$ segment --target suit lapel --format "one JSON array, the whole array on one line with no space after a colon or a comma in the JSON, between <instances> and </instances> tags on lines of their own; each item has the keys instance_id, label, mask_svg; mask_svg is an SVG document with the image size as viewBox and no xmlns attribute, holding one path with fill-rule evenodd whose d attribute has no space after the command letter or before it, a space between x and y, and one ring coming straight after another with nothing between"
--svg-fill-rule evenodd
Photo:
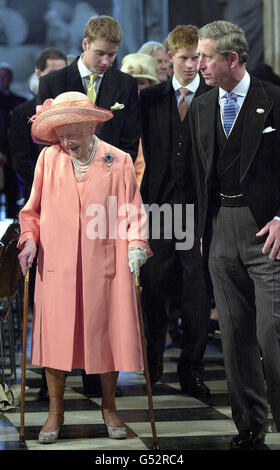
<instances>
[{"instance_id":1,"label":"suit lapel","mask_svg":"<svg viewBox=\"0 0 280 470\"><path fill-rule=\"evenodd\" d=\"M86 93L83 84L78 68L77 63L78 59L74 61L73 61L67 69L68 76L66 82L68 87L68 91L72 91L73 90L78 91L84 93Z\"/></svg>"},{"instance_id":2,"label":"suit lapel","mask_svg":"<svg viewBox=\"0 0 280 470\"><path fill-rule=\"evenodd\" d=\"M198 110L198 120L197 127L199 134L198 136L199 140L199 147L201 160L207 179L210 174L214 159L215 147L216 125L216 111L218 103L218 87L212 90L212 93L208 93L204 96L202 96L197 104Z\"/></svg>"},{"instance_id":3,"label":"suit lapel","mask_svg":"<svg viewBox=\"0 0 280 470\"><path fill-rule=\"evenodd\" d=\"M116 96L116 92L118 88L116 86L113 67L110 67L106 72L103 77L96 101L96 105L110 110L111 106L113 106L117 100L116 101L117 94Z\"/></svg>"},{"instance_id":4,"label":"suit lapel","mask_svg":"<svg viewBox=\"0 0 280 470\"><path fill-rule=\"evenodd\" d=\"M114 70L111 66L104 75L101 84L97 97L96 101L96 105L100 106L109 110L114 103L115 103L116 87L114 75ZM78 68L77 61L72 62L68 68L68 77L67 81L68 85L68 91L75 90L86 94L83 84Z\"/></svg>"},{"instance_id":5,"label":"suit lapel","mask_svg":"<svg viewBox=\"0 0 280 470\"><path fill-rule=\"evenodd\" d=\"M169 159L170 149L170 140L171 118L172 113L171 110L171 101L172 97L171 94L173 90L171 80L163 84L162 95L161 95L159 104L156 109L156 116L157 128L159 133L161 146L161 166L166 167Z\"/></svg>"},{"instance_id":6,"label":"suit lapel","mask_svg":"<svg viewBox=\"0 0 280 470\"><path fill-rule=\"evenodd\" d=\"M241 183L243 181L253 161L260 144L260 142L267 117L274 103L274 101L268 98L260 82L252 77L251 78L251 84L244 102L246 106L246 117L243 124L242 140L241 145L240 179Z\"/></svg>"}]
</instances>

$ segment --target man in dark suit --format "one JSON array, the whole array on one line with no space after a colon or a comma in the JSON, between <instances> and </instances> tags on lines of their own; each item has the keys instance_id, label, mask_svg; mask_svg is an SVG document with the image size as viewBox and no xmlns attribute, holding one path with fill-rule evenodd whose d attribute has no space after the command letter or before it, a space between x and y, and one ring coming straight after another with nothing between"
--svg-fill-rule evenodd
<instances>
[{"instance_id":1,"label":"man in dark suit","mask_svg":"<svg viewBox=\"0 0 280 470\"><path fill-rule=\"evenodd\" d=\"M232 448L251 448L264 443L267 420L267 401L266 388L276 428L280 432L280 217L280 88L251 77L246 70L248 47L243 31L236 25L221 20L204 26L199 32L198 54L199 58L198 67L208 84L219 86L193 101L190 111L190 118L197 175L197 182L201 187L199 194L200 233L203 237L203 252L209 255L209 265L219 317L228 386L233 419L239 433L231 442Z\"/></svg>"},{"instance_id":2,"label":"man in dark suit","mask_svg":"<svg viewBox=\"0 0 280 470\"><path fill-rule=\"evenodd\" d=\"M12 156L14 168L24 181L24 198L26 202L29 197L33 180L35 167L40 150L40 146L33 142L31 135L31 122L28 121L36 112L36 97L23 103L15 107L11 114L9 132L9 137L10 151ZM55 48L49 48L42 51L36 62L36 73L39 79L44 76L53 71L61 69L67 66L67 57L63 52Z\"/></svg>"},{"instance_id":3,"label":"man in dark suit","mask_svg":"<svg viewBox=\"0 0 280 470\"><path fill-rule=\"evenodd\" d=\"M122 37L119 25L114 18L107 16L100 16L89 20L86 26L82 46L83 54L64 69L50 74L40 79L37 103L42 104L46 98L53 98L61 93L69 91L79 91L87 94L97 106L111 110L114 116L110 121L106 122L96 134L101 139L113 145L130 154L133 161L137 158L140 133L140 122L139 101L137 85L137 80L133 77L120 71L113 66ZM101 388L99 376L94 374L87 375L83 372L84 392L93 395L101 396Z\"/></svg>"},{"instance_id":4,"label":"man in dark suit","mask_svg":"<svg viewBox=\"0 0 280 470\"><path fill-rule=\"evenodd\" d=\"M179 227L186 233L188 224L192 221L186 215L186 205L194 206L196 213L196 196L194 188L190 154L191 150L191 138L186 110L194 96L198 95L210 89L197 72L197 56L196 51L198 36L197 28L190 25L182 25L175 28L168 36L169 51L168 55L174 69L173 78L164 83L158 84L141 91L140 98L143 131L142 142L146 166L141 187L142 198L145 204L156 204L160 209L168 206L174 224L170 231L170 238L166 237L164 232L169 229L164 218L160 223L160 235L157 240L152 233L153 218L150 218L150 244L154 254L141 273L142 297L146 326L148 360L152 384L158 382L163 372L163 357L168 320L168 306L175 296L180 307L183 333L181 355L178 362L178 372L182 390L185 394L208 398L209 390L203 382L203 356L207 341L210 304L206 293L196 224L192 243L188 246L184 245L177 231ZM176 206L182 208L181 216L176 216Z\"/></svg>"},{"instance_id":5,"label":"man in dark suit","mask_svg":"<svg viewBox=\"0 0 280 470\"><path fill-rule=\"evenodd\" d=\"M23 102L26 101L25 98L19 96L10 91L10 86L13 80L13 71L9 64L5 63L1 63L0 66L0 165L3 166L4 180L4 190L6 201L6 218L14 218L18 213L17 201L19 198L19 186L17 176L13 168L9 147L8 132L10 120L10 114L14 107Z\"/></svg>"},{"instance_id":6,"label":"man in dark suit","mask_svg":"<svg viewBox=\"0 0 280 470\"><path fill-rule=\"evenodd\" d=\"M134 162L137 156L140 130L139 102L136 79L131 76L120 71L112 66L116 57L117 51L121 41L121 33L118 23L112 17L103 16L90 19L85 28L85 36L82 42L83 54L64 69L42 78L39 85L38 100L40 105L46 98L55 98L59 93L70 91L79 91L87 94L94 100L96 105L113 111L114 117L104 125L97 134L101 139L129 153ZM93 76L93 83L90 83L90 76ZM90 91L87 90L90 85Z\"/></svg>"}]
</instances>

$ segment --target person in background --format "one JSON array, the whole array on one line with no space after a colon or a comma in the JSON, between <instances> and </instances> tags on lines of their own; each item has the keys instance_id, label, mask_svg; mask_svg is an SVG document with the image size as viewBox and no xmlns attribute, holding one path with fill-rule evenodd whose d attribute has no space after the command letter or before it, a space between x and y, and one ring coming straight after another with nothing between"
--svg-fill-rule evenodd
<instances>
[{"instance_id":1,"label":"person in background","mask_svg":"<svg viewBox=\"0 0 280 470\"><path fill-rule=\"evenodd\" d=\"M48 417L39 435L39 441L44 444L56 442L64 419L64 404L65 372L74 369L82 369L89 373L100 374L102 389L102 414L110 438L125 439L127 435L123 420L116 410L115 391L119 371L143 370L143 360L133 273L139 277L140 268L151 254L146 237L146 214L143 207L131 157L126 153L98 139L94 133L97 125L112 119L112 112L96 106L85 94L78 92L66 92L53 99L46 100L36 115L32 117L32 135L41 142L52 144L43 149L38 159L30 198L19 214L21 232L18 245L20 250L19 259L23 275L30 268L39 246L33 318L32 341L32 364L45 367L50 400ZM111 230L110 205L112 198L116 203L115 234ZM123 212L122 207L134 209Z\"/></svg>"},{"instance_id":2,"label":"person in background","mask_svg":"<svg viewBox=\"0 0 280 470\"><path fill-rule=\"evenodd\" d=\"M157 62L153 57L147 54L139 53L132 53L127 55L122 59L122 63L121 70L122 71L131 75L137 79L138 87L138 94L143 89L155 84L159 83L156 73ZM138 154L134 164L137 182L140 187L145 167L145 163L143 153L142 144L140 138L139 145Z\"/></svg>"},{"instance_id":3,"label":"person in background","mask_svg":"<svg viewBox=\"0 0 280 470\"><path fill-rule=\"evenodd\" d=\"M208 336L208 324L210 312L210 303L205 286L197 227L197 199L191 160L191 140L187 110L193 98L210 89L197 71L198 57L196 53L198 38L198 29L191 25L179 25L168 35L169 59L173 64L174 72L172 79L141 91L140 98L142 125L142 143L146 166L141 186L141 192L144 204L156 204L161 208L167 206L171 208L173 222L175 218L175 208L179 206L183 210L174 223L170 237L165 237L165 217L160 218L160 239L152 239L152 231L150 226L150 243L154 255L143 268L141 275L143 310L146 321L147 349L149 365L152 383L156 383L161 377L163 372L163 359L168 321L167 309L170 302L176 297L176 305L179 309L182 320L182 349L178 364L178 372L182 393L208 399L210 394L208 387L203 382L203 358ZM177 249L177 244L180 240L176 234L177 226L181 225L182 231L186 232L187 224L186 208L188 204L194 206L194 243L191 249Z\"/></svg>"},{"instance_id":4,"label":"person in background","mask_svg":"<svg viewBox=\"0 0 280 470\"><path fill-rule=\"evenodd\" d=\"M8 132L10 121L10 113L16 106L25 101L25 98L19 96L13 93L10 89L13 79L13 71L11 66L7 63L2 62L0 65L0 164L3 168L4 182L4 190L6 202L6 218L15 218L18 214L18 207L17 202L20 197L19 186L19 181L12 165L12 155L10 154Z\"/></svg>"},{"instance_id":5,"label":"person in background","mask_svg":"<svg viewBox=\"0 0 280 470\"><path fill-rule=\"evenodd\" d=\"M172 62L168 61L168 74L169 78L172 78L173 74L173 66ZM163 42L163 44L167 53L168 53L169 49L168 45L168 41L166 38Z\"/></svg>"},{"instance_id":6,"label":"person in background","mask_svg":"<svg viewBox=\"0 0 280 470\"><path fill-rule=\"evenodd\" d=\"M11 114L9 132L9 138L10 152L12 156L14 169L20 175L24 182L24 198L26 202L29 197L33 180L35 166L40 152L40 146L33 142L30 131L32 122L28 120L36 113L36 102L37 96L17 106L12 110ZM66 67L67 63L67 56L61 50L54 48L48 48L43 50L36 61L36 73L39 79L49 73Z\"/></svg>"},{"instance_id":7,"label":"person in background","mask_svg":"<svg viewBox=\"0 0 280 470\"><path fill-rule=\"evenodd\" d=\"M166 50L163 44L159 42L155 41L148 41L141 46L137 52L140 53L144 53L150 55L156 59L157 63L157 67L156 71L159 82L164 82L169 79L168 64L168 59Z\"/></svg>"},{"instance_id":8,"label":"person in background","mask_svg":"<svg viewBox=\"0 0 280 470\"><path fill-rule=\"evenodd\" d=\"M280 86L280 76L274 72L273 68L269 65L264 63L258 63L254 68L251 73L252 75L253 76L263 81L265 81L273 84L277 86Z\"/></svg>"},{"instance_id":9,"label":"person in background","mask_svg":"<svg viewBox=\"0 0 280 470\"><path fill-rule=\"evenodd\" d=\"M193 146L193 153L199 191L199 227L203 252L208 258L219 320L232 417L239 433L231 441L231 449L249 449L256 448L264 443L267 423L268 399L276 430L280 431L280 248L280 161L279 156L280 134L280 87L256 79L247 72L248 44L243 31L239 26L225 21L216 21L206 25L199 30L198 55L198 68L208 85L215 86L212 90L193 101L189 112Z\"/></svg>"}]
</instances>

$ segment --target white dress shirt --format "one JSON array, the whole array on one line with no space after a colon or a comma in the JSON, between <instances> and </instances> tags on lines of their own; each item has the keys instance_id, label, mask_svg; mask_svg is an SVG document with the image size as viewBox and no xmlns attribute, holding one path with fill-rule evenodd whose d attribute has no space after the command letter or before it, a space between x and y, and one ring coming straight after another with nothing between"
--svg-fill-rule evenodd
<instances>
[{"instance_id":1,"label":"white dress shirt","mask_svg":"<svg viewBox=\"0 0 280 470\"><path fill-rule=\"evenodd\" d=\"M181 96L181 92L180 94L179 88L186 88L190 91L189 92L187 96L188 104L189 106L191 102L194 96L194 95L198 88L200 83L200 77L198 73L197 72L195 79L187 85L185 86L181 85L180 82L176 79L175 74L173 75L172 79L172 83L175 93L176 100L178 106Z\"/></svg>"},{"instance_id":2,"label":"white dress shirt","mask_svg":"<svg viewBox=\"0 0 280 470\"><path fill-rule=\"evenodd\" d=\"M239 83L231 90L237 97L236 106L236 116L231 129L230 133L233 128L241 108L250 86L250 76L246 70L245 73L243 77ZM226 98L227 91L221 88L219 88L219 101L222 126L223 124L223 110Z\"/></svg>"},{"instance_id":3,"label":"white dress shirt","mask_svg":"<svg viewBox=\"0 0 280 470\"><path fill-rule=\"evenodd\" d=\"M90 80L90 76L93 72L89 70L83 62L82 59L82 54L79 59L77 64L78 68L83 84L86 94L89 84ZM102 75L97 75L99 76L95 79L94 86L97 95L103 77L103 73Z\"/></svg>"}]
</instances>

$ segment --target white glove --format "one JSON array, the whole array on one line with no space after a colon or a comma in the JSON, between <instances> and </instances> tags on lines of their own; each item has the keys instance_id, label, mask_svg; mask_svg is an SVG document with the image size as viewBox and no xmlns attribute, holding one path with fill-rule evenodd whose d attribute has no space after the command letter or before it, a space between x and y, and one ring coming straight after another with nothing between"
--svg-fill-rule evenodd
<instances>
[{"instance_id":1,"label":"white glove","mask_svg":"<svg viewBox=\"0 0 280 470\"><path fill-rule=\"evenodd\" d=\"M134 247L129 249L128 254L129 263L130 271L135 273L136 276L139 276L140 272L140 268L144 265L147 259L147 252L145 248L139 247Z\"/></svg>"}]
</instances>

